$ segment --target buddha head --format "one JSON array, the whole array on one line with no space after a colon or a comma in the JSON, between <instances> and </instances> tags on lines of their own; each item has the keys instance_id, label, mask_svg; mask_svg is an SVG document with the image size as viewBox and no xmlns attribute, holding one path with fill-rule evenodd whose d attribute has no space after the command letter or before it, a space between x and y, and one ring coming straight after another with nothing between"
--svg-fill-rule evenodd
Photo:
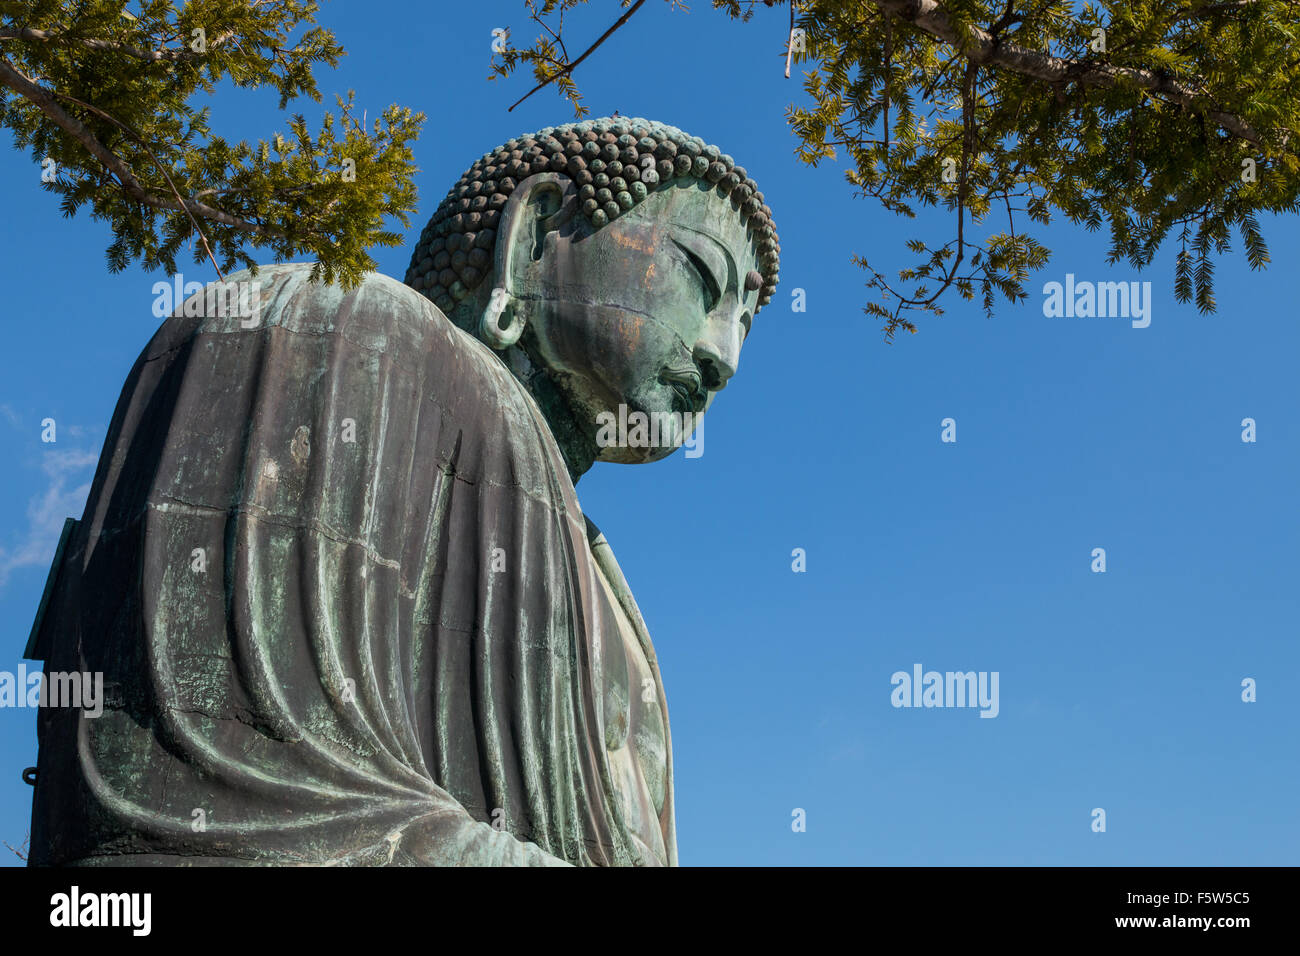
<instances>
[{"instance_id":1,"label":"buddha head","mask_svg":"<svg viewBox=\"0 0 1300 956\"><path fill-rule=\"evenodd\" d=\"M676 129L642 119L614 117L547 129L507 142L475 163L446 196L416 245L405 280L459 325L493 349L536 397L575 475L597 460L638 464L663 458L681 444L737 370L743 344L758 311L769 302L778 277L779 246L769 210L746 171L718 149ZM608 423L636 418L653 426L626 440L608 441Z\"/></svg>"}]
</instances>

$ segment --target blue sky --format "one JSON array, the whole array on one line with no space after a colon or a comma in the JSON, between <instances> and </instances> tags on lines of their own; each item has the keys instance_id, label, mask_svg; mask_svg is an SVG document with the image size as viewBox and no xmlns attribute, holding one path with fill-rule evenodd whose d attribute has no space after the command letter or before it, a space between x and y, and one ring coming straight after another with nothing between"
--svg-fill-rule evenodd
<instances>
[{"instance_id":1,"label":"blue sky","mask_svg":"<svg viewBox=\"0 0 1300 956\"><path fill-rule=\"evenodd\" d=\"M947 237L943 221L902 221L852 197L837 168L799 165L783 111L803 93L782 75L782 13L737 26L699 1L689 14L651 2L577 72L594 117L618 112L666 121L721 146L759 181L782 237L781 286L756 321L736 377L708 415L703 457L636 467L600 464L578 484L580 501L611 541L648 622L663 668L672 723L682 864L1091 865L1296 864L1300 859L1297 609L1300 437L1295 364L1300 348L1294 276L1300 233L1295 219L1265 221L1274 265L1252 273L1239 250L1217 263L1218 314L1207 317L1173 300L1171 254L1141 272L1105 263L1106 239L1058 222L1037 234L1055 253L1019 307L1000 306L993 320L964 302L889 346L861 308L867 295L853 252L890 272L910 263L905 239ZM163 275L105 269L106 226L61 217L32 157L0 149L6 203L0 257L6 280L0 379L0 670L16 671L64 516L79 516L112 410L130 366L156 327L150 286ZM421 199L411 238L470 162L507 138L571 119L571 108L548 90L507 114L530 80L486 82L492 28L509 26L520 41L533 36L516 0L462 4L333 0L319 14L349 52L339 70L317 76L327 100L351 87L371 114L396 101L431 116L416 149ZM1110 318L1044 318L1041 287L1070 273L1089 281L1151 281L1154 308L1148 329ZM981 720L976 709L891 707L892 673L924 669L999 672L1000 714ZM18 776L36 757L34 711L0 708L0 838L17 845L28 831L31 791ZM287 129L269 93L217 96L212 126L237 139ZM599 2L572 19L573 48L603 32L616 6ZM379 271L401 278L409 250L378 250ZM40 421L57 420L58 443L42 444ZM956 419L957 442L940 442L942 419ZM1258 702L1241 701L1241 680L1257 680ZM1091 831L1093 807L1107 810L1106 833ZM807 572L792 572L792 549L806 549ZM1257 421L1257 442L1240 440L1245 417ZM807 832L791 831L793 809L806 810ZM1091 572L1096 547L1106 548L1106 573ZM793 289L806 290L806 312L790 310ZM185 278L211 281L211 268L189 267Z\"/></svg>"}]
</instances>

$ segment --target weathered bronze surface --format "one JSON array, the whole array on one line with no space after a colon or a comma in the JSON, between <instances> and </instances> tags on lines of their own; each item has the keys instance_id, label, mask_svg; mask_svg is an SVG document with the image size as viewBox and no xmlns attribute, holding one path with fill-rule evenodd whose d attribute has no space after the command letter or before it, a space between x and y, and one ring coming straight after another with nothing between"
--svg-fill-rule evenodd
<instances>
[{"instance_id":1,"label":"weathered bronze surface","mask_svg":"<svg viewBox=\"0 0 1300 956\"><path fill-rule=\"evenodd\" d=\"M582 514L573 485L594 461L654 461L672 452L683 436L668 434L656 448L609 446L598 440L597 418L622 406L647 413L701 413L734 373L752 317L777 280L771 216L747 178L716 150L669 127L617 118L535 133L485 156L449 195L413 252L411 287L375 274L351 291L309 282L309 266L268 266L227 281L258 283L258 316L184 313L166 321L134 366L116 410L84 515L62 547L32 648L48 670L104 673L105 711L97 720L73 709L43 709L32 829L33 865L385 864L671 865L676 863L670 728L659 670L645 624L606 541ZM591 164L567 161L617 146L602 171L619 179L613 208L590 207ZM631 187L608 169L650 158Z\"/></svg>"}]
</instances>

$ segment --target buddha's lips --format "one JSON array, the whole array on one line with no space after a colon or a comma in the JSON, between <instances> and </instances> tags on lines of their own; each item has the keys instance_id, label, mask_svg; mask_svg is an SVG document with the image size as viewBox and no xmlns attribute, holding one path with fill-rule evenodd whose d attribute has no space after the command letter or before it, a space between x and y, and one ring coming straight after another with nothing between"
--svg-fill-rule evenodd
<instances>
[{"instance_id":1,"label":"buddha's lips","mask_svg":"<svg viewBox=\"0 0 1300 956\"><path fill-rule=\"evenodd\" d=\"M698 413L703 411L707 397L702 386L702 382L698 373L691 371L664 370L660 376L661 381L670 386L678 396L683 407L681 410Z\"/></svg>"}]
</instances>

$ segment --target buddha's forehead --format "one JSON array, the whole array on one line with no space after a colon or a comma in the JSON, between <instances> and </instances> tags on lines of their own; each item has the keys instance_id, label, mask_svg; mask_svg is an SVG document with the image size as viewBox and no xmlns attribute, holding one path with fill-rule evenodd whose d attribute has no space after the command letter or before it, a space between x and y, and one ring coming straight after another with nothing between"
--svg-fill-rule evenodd
<instances>
[{"instance_id":1,"label":"buddha's forehead","mask_svg":"<svg viewBox=\"0 0 1300 956\"><path fill-rule=\"evenodd\" d=\"M728 199L706 184L684 183L655 191L628 213L603 229L618 232L653 233L656 247L675 234L691 234L716 244L730 259L739 276L756 267L756 255L751 236L743 218L732 206Z\"/></svg>"}]
</instances>

